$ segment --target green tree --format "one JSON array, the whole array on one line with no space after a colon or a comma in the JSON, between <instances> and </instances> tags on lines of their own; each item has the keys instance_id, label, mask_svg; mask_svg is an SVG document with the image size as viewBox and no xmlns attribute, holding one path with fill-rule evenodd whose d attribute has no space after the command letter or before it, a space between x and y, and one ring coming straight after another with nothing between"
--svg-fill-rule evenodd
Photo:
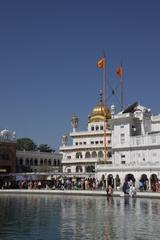
<instances>
[{"instance_id":1,"label":"green tree","mask_svg":"<svg viewBox=\"0 0 160 240\"><path fill-rule=\"evenodd\" d=\"M49 147L48 144L41 144L38 146L38 150L41 152L52 152L53 151L54 153L54 150Z\"/></svg>"},{"instance_id":2,"label":"green tree","mask_svg":"<svg viewBox=\"0 0 160 240\"><path fill-rule=\"evenodd\" d=\"M33 141L32 139L28 138L19 138L18 140L17 138L16 145L17 150L24 150L29 151L36 150L37 146L36 145Z\"/></svg>"}]
</instances>

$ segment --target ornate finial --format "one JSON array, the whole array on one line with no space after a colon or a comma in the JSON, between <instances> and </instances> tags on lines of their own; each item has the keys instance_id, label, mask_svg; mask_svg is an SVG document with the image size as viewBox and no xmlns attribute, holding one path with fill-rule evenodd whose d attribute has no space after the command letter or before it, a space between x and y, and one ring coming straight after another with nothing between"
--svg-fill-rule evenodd
<instances>
[{"instance_id":1,"label":"ornate finial","mask_svg":"<svg viewBox=\"0 0 160 240\"><path fill-rule=\"evenodd\" d=\"M112 104L111 107L111 116L113 117L114 116L116 112L116 108L114 104Z\"/></svg>"},{"instance_id":2,"label":"ornate finial","mask_svg":"<svg viewBox=\"0 0 160 240\"><path fill-rule=\"evenodd\" d=\"M102 91L101 89L99 93L100 97L100 101L101 105L103 100L102 99L102 94L103 96Z\"/></svg>"}]
</instances>

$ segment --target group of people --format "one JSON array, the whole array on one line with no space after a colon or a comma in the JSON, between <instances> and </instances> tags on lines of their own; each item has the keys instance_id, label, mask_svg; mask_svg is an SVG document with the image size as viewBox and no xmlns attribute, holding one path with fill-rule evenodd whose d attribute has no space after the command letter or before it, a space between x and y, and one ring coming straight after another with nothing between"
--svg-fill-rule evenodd
<instances>
[{"instance_id":1,"label":"group of people","mask_svg":"<svg viewBox=\"0 0 160 240\"><path fill-rule=\"evenodd\" d=\"M134 197L136 194L136 190L134 184L132 180L128 181L126 180L123 185L122 189L124 193L124 194L128 194L130 197Z\"/></svg>"}]
</instances>

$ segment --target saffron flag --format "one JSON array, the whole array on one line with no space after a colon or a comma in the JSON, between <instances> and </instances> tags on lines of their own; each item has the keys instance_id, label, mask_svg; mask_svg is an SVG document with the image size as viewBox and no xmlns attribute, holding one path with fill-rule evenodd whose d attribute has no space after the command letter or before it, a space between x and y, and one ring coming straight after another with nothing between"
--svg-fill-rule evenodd
<instances>
[{"instance_id":1,"label":"saffron flag","mask_svg":"<svg viewBox=\"0 0 160 240\"><path fill-rule=\"evenodd\" d=\"M97 67L100 68L104 68L105 66L105 58L104 57L100 58L100 59L97 63Z\"/></svg>"},{"instance_id":2,"label":"saffron flag","mask_svg":"<svg viewBox=\"0 0 160 240\"><path fill-rule=\"evenodd\" d=\"M122 64L121 66L117 68L116 73L121 79L123 74Z\"/></svg>"}]
</instances>

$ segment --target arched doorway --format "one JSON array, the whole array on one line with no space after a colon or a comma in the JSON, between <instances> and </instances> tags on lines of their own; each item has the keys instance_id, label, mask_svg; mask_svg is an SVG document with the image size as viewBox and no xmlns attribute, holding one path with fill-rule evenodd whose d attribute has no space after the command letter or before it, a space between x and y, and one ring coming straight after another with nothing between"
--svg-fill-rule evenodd
<instances>
[{"instance_id":1,"label":"arched doorway","mask_svg":"<svg viewBox=\"0 0 160 240\"><path fill-rule=\"evenodd\" d=\"M146 174L142 174L140 180L139 185L139 189L143 191L144 189L145 191L149 189L149 185L148 178Z\"/></svg>"},{"instance_id":2,"label":"arched doorway","mask_svg":"<svg viewBox=\"0 0 160 240\"><path fill-rule=\"evenodd\" d=\"M103 152L101 151L98 152L98 157L101 159L103 159Z\"/></svg>"},{"instance_id":3,"label":"arched doorway","mask_svg":"<svg viewBox=\"0 0 160 240\"><path fill-rule=\"evenodd\" d=\"M151 189L154 193L155 192L158 190L158 179L156 174L152 174L150 178Z\"/></svg>"},{"instance_id":4,"label":"arched doorway","mask_svg":"<svg viewBox=\"0 0 160 240\"><path fill-rule=\"evenodd\" d=\"M76 166L76 172L82 172L82 166Z\"/></svg>"},{"instance_id":5,"label":"arched doorway","mask_svg":"<svg viewBox=\"0 0 160 240\"><path fill-rule=\"evenodd\" d=\"M114 187L114 179L112 174L109 174L107 178L107 185L112 187L113 189Z\"/></svg>"},{"instance_id":6,"label":"arched doorway","mask_svg":"<svg viewBox=\"0 0 160 240\"><path fill-rule=\"evenodd\" d=\"M125 178L125 181L128 182L132 181L132 182L135 187L135 178L133 174L127 174Z\"/></svg>"},{"instance_id":7,"label":"arched doorway","mask_svg":"<svg viewBox=\"0 0 160 240\"><path fill-rule=\"evenodd\" d=\"M117 174L115 179L116 183L116 188L120 187L121 183L121 181L119 175Z\"/></svg>"}]
</instances>

